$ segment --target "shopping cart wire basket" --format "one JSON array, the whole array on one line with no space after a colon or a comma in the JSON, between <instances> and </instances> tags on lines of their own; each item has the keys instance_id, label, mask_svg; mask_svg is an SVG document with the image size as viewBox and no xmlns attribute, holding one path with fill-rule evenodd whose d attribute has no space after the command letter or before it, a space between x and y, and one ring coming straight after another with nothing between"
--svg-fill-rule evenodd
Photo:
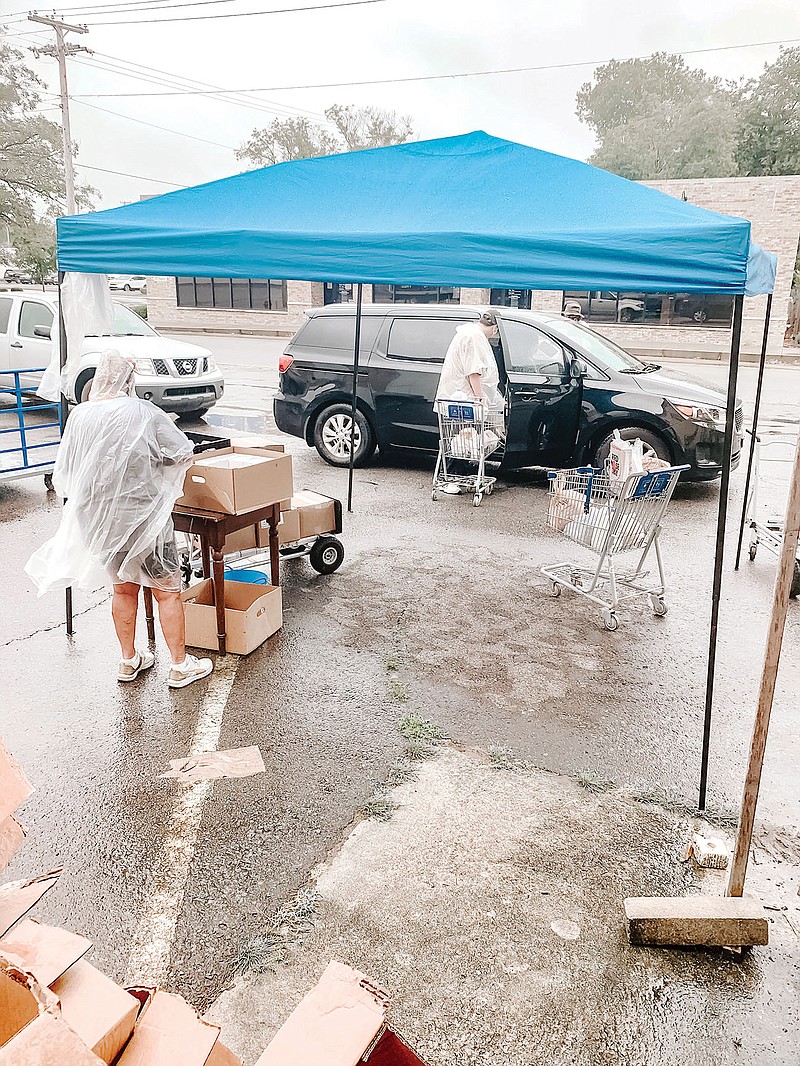
<instances>
[{"instance_id":1,"label":"shopping cart wire basket","mask_svg":"<svg viewBox=\"0 0 800 1066\"><path fill-rule=\"evenodd\" d=\"M458 485L460 489L473 491L473 502L476 507L481 503L484 494L490 495L497 478L485 475L485 459L494 453L505 443L505 411L492 408L481 402L466 402L459 400L439 400L436 404L439 427L439 451L433 478L432 499L437 500L438 491L449 485ZM454 460L465 461L475 466L475 473L455 473Z\"/></svg>"},{"instance_id":2,"label":"shopping cart wire basket","mask_svg":"<svg viewBox=\"0 0 800 1066\"><path fill-rule=\"evenodd\" d=\"M608 472L587 467L549 472L548 524L570 540L597 555L595 567L582 567L565 562L542 567L541 572L550 579L552 595L558 597L565 586L602 607L605 627L612 631L618 628L617 608L623 602L642 596L649 598L653 613L659 616L666 614L666 584L659 542L662 520L680 475L689 466L681 466L629 476L624 482L613 479ZM640 556L632 567L620 568L619 556L635 552ZM652 577L644 568L652 549L658 573Z\"/></svg>"}]
</instances>

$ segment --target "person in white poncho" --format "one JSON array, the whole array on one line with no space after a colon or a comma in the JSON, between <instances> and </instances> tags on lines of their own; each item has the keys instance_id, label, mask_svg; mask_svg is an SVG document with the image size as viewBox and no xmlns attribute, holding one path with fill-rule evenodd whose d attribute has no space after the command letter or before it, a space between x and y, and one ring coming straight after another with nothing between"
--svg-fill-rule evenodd
<instances>
[{"instance_id":1,"label":"person in white poncho","mask_svg":"<svg viewBox=\"0 0 800 1066\"><path fill-rule=\"evenodd\" d=\"M502 410L504 400L499 390L499 373L497 363L489 339L497 335L498 329L496 315L491 311L484 311L476 321L463 324L458 327L445 355L436 394L436 400L479 400L494 410ZM454 473L465 472L467 464L460 459L450 460L450 467ZM451 494L459 494L462 490L456 482L444 485L442 491Z\"/></svg>"},{"instance_id":2,"label":"person in white poncho","mask_svg":"<svg viewBox=\"0 0 800 1066\"><path fill-rule=\"evenodd\" d=\"M56 535L33 554L24 568L42 594L52 588L72 586L91 588L105 581L113 585L112 616L122 653L117 679L127 683L155 664L150 651L138 652L134 643L140 586L150 587L158 604L160 623L173 661L167 679L168 686L179 689L211 673L213 666L211 659L198 659L186 653L184 611L180 596L181 578L171 515L193 455L193 445L162 410L134 395L134 364L114 350L102 353L88 402L79 405L68 418L55 465L52 482L56 492L66 500L60 525Z\"/></svg>"}]
</instances>

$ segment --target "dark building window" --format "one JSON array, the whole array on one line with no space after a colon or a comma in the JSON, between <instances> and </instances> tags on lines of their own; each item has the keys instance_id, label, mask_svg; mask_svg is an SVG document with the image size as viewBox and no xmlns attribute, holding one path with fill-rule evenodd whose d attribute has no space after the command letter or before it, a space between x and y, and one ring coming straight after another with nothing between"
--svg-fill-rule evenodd
<instances>
[{"instance_id":1,"label":"dark building window","mask_svg":"<svg viewBox=\"0 0 800 1066\"><path fill-rule=\"evenodd\" d=\"M490 299L491 305L525 309L531 309L531 290L507 289L492 289Z\"/></svg>"},{"instance_id":2,"label":"dark building window","mask_svg":"<svg viewBox=\"0 0 800 1066\"><path fill-rule=\"evenodd\" d=\"M733 297L715 294L660 293L644 293L598 290L592 291L563 292L563 309L577 305L588 323L626 323L643 325L729 327L732 321Z\"/></svg>"},{"instance_id":3,"label":"dark building window","mask_svg":"<svg viewBox=\"0 0 800 1066\"><path fill-rule=\"evenodd\" d=\"M286 282L281 280L259 279L177 277L176 282L177 306L184 307L223 309L285 311L287 306Z\"/></svg>"},{"instance_id":4,"label":"dark building window","mask_svg":"<svg viewBox=\"0 0 800 1066\"><path fill-rule=\"evenodd\" d=\"M411 303L434 304L458 304L460 300L460 288L449 286L414 286L384 285L374 284L373 289L373 302L378 303Z\"/></svg>"}]
</instances>

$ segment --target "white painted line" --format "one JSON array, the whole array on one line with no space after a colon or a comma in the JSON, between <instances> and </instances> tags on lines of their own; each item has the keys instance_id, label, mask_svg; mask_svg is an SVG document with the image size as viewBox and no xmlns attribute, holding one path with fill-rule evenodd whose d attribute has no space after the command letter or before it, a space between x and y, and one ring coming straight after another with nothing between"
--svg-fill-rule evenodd
<instances>
[{"instance_id":1,"label":"white painted line","mask_svg":"<svg viewBox=\"0 0 800 1066\"><path fill-rule=\"evenodd\" d=\"M163 849L154 866L150 879L151 891L135 935L127 969L125 984L154 986L162 984L167 976L175 930L182 907L187 881L206 800L214 781L202 781L183 789L176 799L170 821L165 833ZM239 657L229 654L218 659L209 683L188 754L217 750L225 707L235 679Z\"/></svg>"}]
</instances>

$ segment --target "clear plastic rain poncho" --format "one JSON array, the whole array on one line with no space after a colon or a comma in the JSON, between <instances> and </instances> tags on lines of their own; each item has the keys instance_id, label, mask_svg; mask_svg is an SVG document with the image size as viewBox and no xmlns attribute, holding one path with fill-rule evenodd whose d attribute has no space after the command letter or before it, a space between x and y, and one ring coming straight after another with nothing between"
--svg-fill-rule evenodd
<instances>
[{"instance_id":1,"label":"clear plastic rain poncho","mask_svg":"<svg viewBox=\"0 0 800 1066\"><path fill-rule=\"evenodd\" d=\"M54 537L33 554L24 568L41 593L57 587L77 586L91 589L102 583L132 582L168 591L180 590L180 573L171 514L175 501L181 495L185 473L192 460L193 445L162 410L134 396L134 365L117 351L107 351L101 356L89 399L70 414L58 452L53 477L54 489L66 500L59 528Z\"/></svg>"}]
</instances>

